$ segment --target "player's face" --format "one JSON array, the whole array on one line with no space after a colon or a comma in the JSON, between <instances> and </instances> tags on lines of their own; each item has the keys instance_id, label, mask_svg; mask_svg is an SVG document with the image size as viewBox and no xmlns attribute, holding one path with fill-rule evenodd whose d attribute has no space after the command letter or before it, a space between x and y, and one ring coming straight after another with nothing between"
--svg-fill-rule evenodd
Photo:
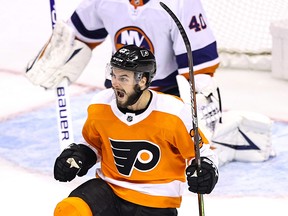
<instances>
[{"instance_id":1,"label":"player's face","mask_svg":"<svg viewBox=\"0 0 288 216\"><path fill-rule=\"evenodd\" d=\"M113 68L111 73L111 77L112 87L114 90L117 104L119 107L126 108L129 106L134 104L139 97L138 96L140 88L134 77L134 72L120 69L116 68Z\"/></svg>"}]
</instances>

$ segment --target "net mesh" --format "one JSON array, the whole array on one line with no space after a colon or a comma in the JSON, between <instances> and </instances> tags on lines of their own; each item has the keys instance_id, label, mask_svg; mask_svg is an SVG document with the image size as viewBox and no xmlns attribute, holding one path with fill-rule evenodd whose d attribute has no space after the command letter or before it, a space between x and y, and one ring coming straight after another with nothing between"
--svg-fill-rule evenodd
<instances>
[{"instance_id":1,"label":"net mesh","mask_svg":"<svg viewBox=\"0 0 288 216\"><path fill-rule=\"evenodd\" d=\"M264 69L270 69L272 44L272 37L270 31L270 25L272 21L287 20L288 18L288 0L227 0L202 0L203 7L206 11L208 19L217 40L218 48L223 65L235 67L255 67L256 64ZM248 64L247 60L251 61Z\"/></svg>"}]
</instances>

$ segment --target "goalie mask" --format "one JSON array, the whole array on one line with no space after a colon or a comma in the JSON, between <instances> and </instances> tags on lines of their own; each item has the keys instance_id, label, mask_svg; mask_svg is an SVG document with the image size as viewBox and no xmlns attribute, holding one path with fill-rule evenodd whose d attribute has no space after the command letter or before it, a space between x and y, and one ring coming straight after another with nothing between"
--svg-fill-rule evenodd
<instances>
[{"instance_id":1,"label":"goalie mask","mask_svg":"<svg viewBox=\"0 0 288 216\"><path fill-rule=\"evenodd\" d=\"M144 48L141 48L135 45L128 45L119 49L112 57L110 61L110 65L113 67L122 69L132 71L135 73L135 77L136 81L139 81L143 76L147 76L147 80L146 87L148 88L156 72L156 65L155 56L148 50Z\"/></svg>"}]
</instances>

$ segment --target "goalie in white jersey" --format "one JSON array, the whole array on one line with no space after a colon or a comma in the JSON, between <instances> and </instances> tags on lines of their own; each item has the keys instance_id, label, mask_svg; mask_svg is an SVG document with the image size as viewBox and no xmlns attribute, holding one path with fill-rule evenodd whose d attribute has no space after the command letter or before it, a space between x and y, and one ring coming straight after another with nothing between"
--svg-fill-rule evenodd
<instances>
[{"instance_id":1,"label":"goalie in white jersey","mask_svg":"<svg viewBox=\"0 0 288 216\"><path fill-rule=\"evenodd\" d=\"M132 44L149 49L154 54L158 64L158 71L151 84L151 88L155 88L166 93L178 94L178 89L175 76L179 73L185 75L188 79L188 60L185 45L177 27L167 13L159 4L159 1L150 0L131 0L130 2L127 0L98 0L90 1L84 0L73 14L68 22L69 25L73 27L76 33L76 37L93 47L104 41L108 34L112 42L113 52L114 52L124 45ZM194 65L194 70L196 74L202 73L213 76L219 62L215 39L209 26L204 12L199 0L172 0L166 2L176 14L186 28L185 29L192 44ZM112 85L106 82L106 88Z\"/></svg>"},{"instance_id":2,"label":"goalie in white jersey","mask_svg":"<svg viewBox=\"0 0 288 216\"><path fill-rule=\"evenodd\" d=\"M197 166L195 160L195 154L193 138L191 138L192 118L190 106L184 103L180 98L150 90L148 88L156 72L156 64L154 55L148 50L134 45L130 45L120 48L112 57L110 63L110 72L112 80L112 87L96 94L88 108L88 115L82 131L86 144L72 144L62 152L55 162L54 171L54 179L64 182L73 180L76 176L83 176L97 161L101 163L101 167L96 170L96 177L84 183L71 192L69 196L57 204L53 216L126 216L130 215L139 216L159 215L164 216L176 216L181 203L181 198L187 183L191 192L202 194L210 194L218 181L217 156L200 130L201 138L199 144L200 149L201 171L196 175Z\"/></svg>"},{"instance_id":3,"label":"goalie in white jersey","mask_svg":"<svg viewBox=\"0 0 288 216\"><path fill-rule=\"evenodd\" d=\"M182 74L187 80L189 76L188 60L185 45L177 27L171 18L167 13L160 5L158 0L83 0L67 22L58 22L55 27L52 38L33 63L35 64L27 68L27 76L34 84L42 86L46 88L54 88L61 82L63 78L68 78L69 82L74 82L80 75L90 59L92 50L104 41L109 34L112 43L113 53L124 45L133 44L148 49L154 54L158 64L158 71L151 84L150 88L159 91L180 96L176 78L177 74ZM164 0L163 2L169 6L179 19L183 25L191 43L193 56L194 72L196 74L196 91L201 98L199 101L205 101L203 106L209 114L204 117L210 119L209 112L216 117L213 122L219 119L219 110L217 92L212 78L219 63L216 41L213 34L202 6L200 0ZM111 87L111 81L106 78L105 87Z\"/></svg>"}]
</instances>

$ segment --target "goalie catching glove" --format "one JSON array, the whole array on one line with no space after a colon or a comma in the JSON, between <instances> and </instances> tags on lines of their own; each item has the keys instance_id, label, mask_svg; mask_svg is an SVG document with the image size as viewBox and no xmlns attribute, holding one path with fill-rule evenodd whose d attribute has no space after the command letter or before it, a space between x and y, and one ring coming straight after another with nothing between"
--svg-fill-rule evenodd
<instances>
[{"instance_id":1,"label":"goalie catching glove","mask_svg":"<svg viewBox=\"0 0 288 216\"><path fill-rule=\"evenodd\" d=\"M92 53L91 49L84 43L80 41L75 39L74 30L66 24L66 23L62 21L58 21L55 26L51 39L48 42L40 52L36 58L29 63L26 69L26 77L35 85L41 86L47 89L53 89L57 87L65 77L71 83L77 80L86 66L90 60Z\"/></svg>"},{"instance_id":2,"label":"goalie catching glove","mask_svg":"<svg viewBox=\"0 0 288 216\"><path fill-rule=\"evenodd\" d=\"M201 172L197 173L197 165L195 160L192 161L191 165L187 167L186 172L188 185L189 187L189 191L196 193L203 194L207 194L211 193L215 186L218 180L218 176L219 176L217 167L215 166L211 160L205 157L201 157Z\"/></svg>"},{"instance_id":3,"label":"goalie catching glove","mask_svg":"<svg viewBox=\"0 0 288 216\"><path fill-rule=\"evenodd\" d=\"M61 182L65 182L73 180L76 176L76 175L81 177L85 175L91 167L95 165L97 160L97 157L94 151L87 146L82 144L78 144L72 143L68 148L64 149L62 153L60 155L56 160L54 166L54 177L55 179L60 181Z\"/></svg>"}]
</instances>

